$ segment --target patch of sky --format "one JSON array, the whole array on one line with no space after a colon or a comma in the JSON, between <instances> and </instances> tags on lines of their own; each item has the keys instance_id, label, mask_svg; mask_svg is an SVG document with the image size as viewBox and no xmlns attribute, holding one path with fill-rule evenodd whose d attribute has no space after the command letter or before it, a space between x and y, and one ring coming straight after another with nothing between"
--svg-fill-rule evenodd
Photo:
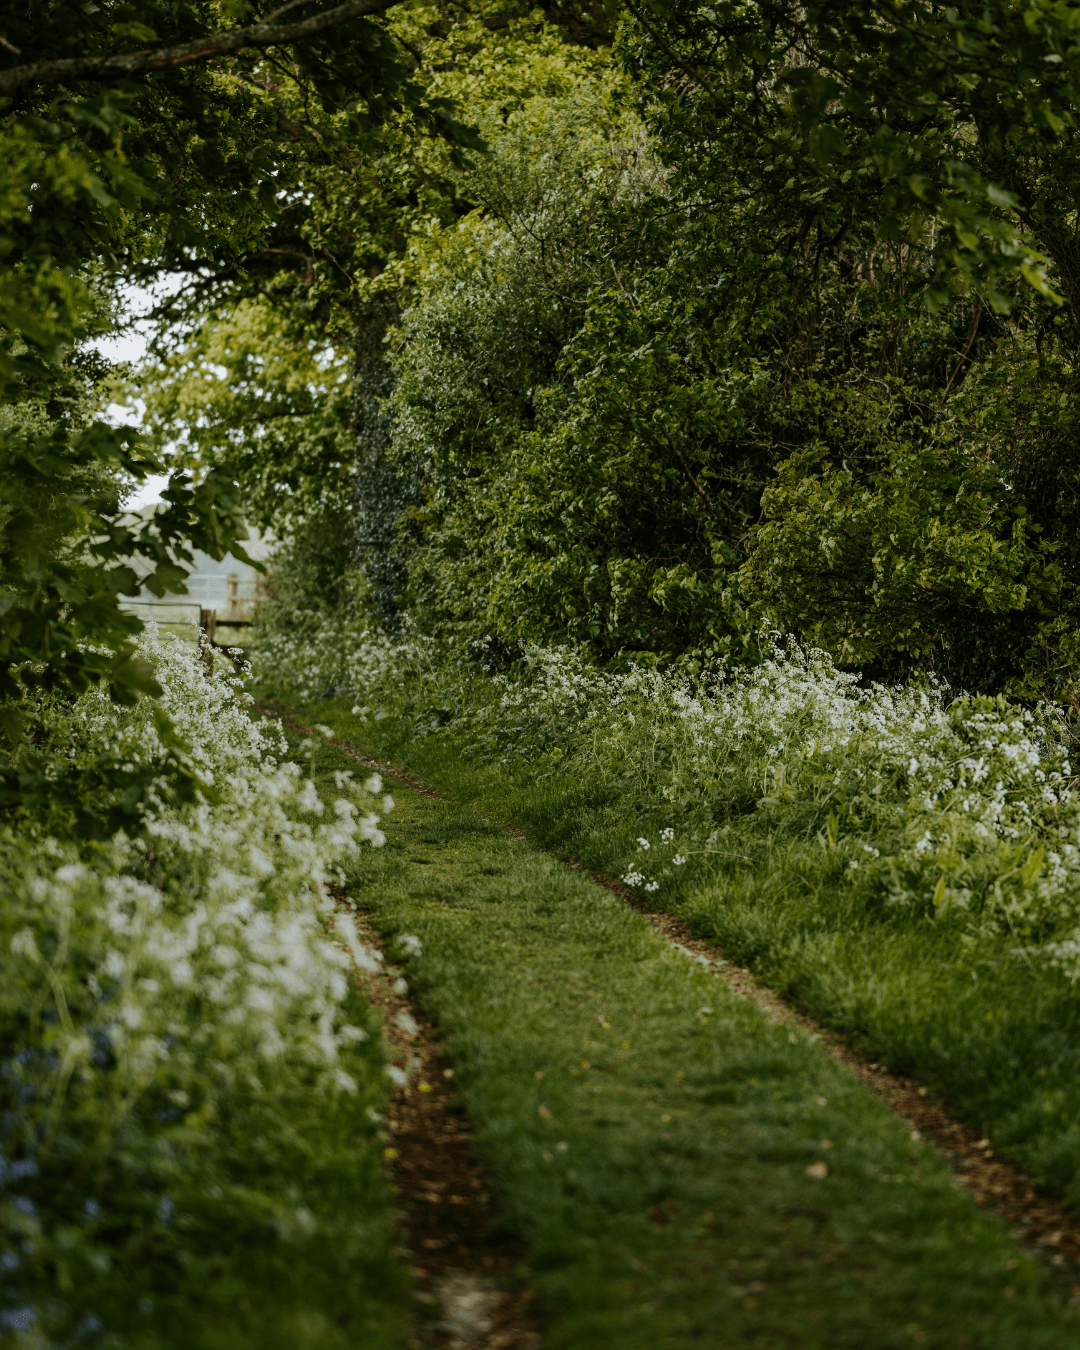
<instances>
[{"instance_id":1,"label":"patch of sky","mask_svg":"<svg viewBox=\"0 0 1080 1350\"><path fill-rule=\"evenodd\" d=\"M119 294L122 318L120 324L109 336L97 338L93 343L102 356L114 363L127 362L135 368L144 360L155 323L149 316L156 304L177 292L188 278L185 274L163 274L150 288L131 285L120 287ZM168 482L168 475L152 475L137 487L126 506L133 510L158 502ZM105 419L114 425L141 426L146 404L136 398L127 404L111 403L106 410Z\"/></svg>"}]
</instances>

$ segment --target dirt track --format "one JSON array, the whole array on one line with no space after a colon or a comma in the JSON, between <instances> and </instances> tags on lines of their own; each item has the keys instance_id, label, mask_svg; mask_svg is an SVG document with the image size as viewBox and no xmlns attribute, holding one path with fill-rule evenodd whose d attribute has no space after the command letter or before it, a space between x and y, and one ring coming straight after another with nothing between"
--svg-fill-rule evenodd
<instances>
[{"instance_id":1,"label":"dirt track","mask_svg":"<svg viewBox=\"0 0 1080 1350\"><path fill-rule=\"evenodd\" d=\"M972 1193L975 1202L1000 1215L1021 1241L1061 1274L1073 1278L1072 1298L1080 1300L1080 1216L1037 1191L1032 1181L1017 1165L995 1158L989 1141L959 1119L950 1105L916 1081L891 1072L756 981L750 973L726 960L719 949L697 938L674 916L659 913L621 884L596 875L593 880L640 911L660 934L740 996L754 1001L770 1019L817 1037L846 1070L882 1098L919 1136L933 1142L951 1164L956 1184ZM492 1340L455 1340L444 1312L440 1339L428 1339L415 1344L462 1349L472 1343L495 1347L531 1346L540 1340L524 1313L528 1298L519 1298L512 1308L499 1295L483 1294L483 1280L506 1272L517 1258L508 1247L502 1255L490 1241L487 1216L480 1216L471 1200L448 1212L439 1195L462 1193L460 1199L483 1192L482 1173L475 1161L465 1163L467 1137L458 1127L425 1120L424 1113L436 1108L445 1114L452 1097L435 1083L446 1084L431 1029L412 1013L420 1029L412 1054L419 1056L431 1087L430 1105L403 1096L392 1125L402 1161L394 1169L407 1225L421 1219L428 1240L444 1244L413 1262L423 1296L444 1306L449 1295L489 1311L479 1314L489 1319ZM425 1188L425 1176L429 1173L418 1152L408 1165L410 1140L427 1141L434 1135L446 1141L447 1176L461 1178L457 1188ZM354 760L410 786L414 790L437 799L444 795L413 778L398 766L371 759L341 739L330 742ZM374 1004L386 1013L392 1045L397 996L364 986ZM269 705L261 709L300 733L313 734L312 729L291 719L287 710ZM452 1270L469 1271L473 1283L446 1284ZM466 1213L484 1222L472 1225L473 1237L463 1236ZM525 837L521 830L503 825L508 834ZM448 1264L460 1246L460 1266Z\"/></svg>"}]
</instances>

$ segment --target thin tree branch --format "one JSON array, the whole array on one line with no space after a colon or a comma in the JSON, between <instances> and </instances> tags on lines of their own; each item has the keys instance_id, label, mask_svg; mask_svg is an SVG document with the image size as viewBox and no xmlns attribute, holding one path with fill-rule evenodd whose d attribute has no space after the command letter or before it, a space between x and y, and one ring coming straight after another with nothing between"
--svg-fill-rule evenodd
<instances>
[{"instance_id":1,"label":"thin tree branch","mask_svg":"<svg viewBox=\"0 0 1080 1350\"><path fill-rule=\"evenodd\" d=\"M974 342L982 314L982 299L980 295L977 300L976 310L966 346L949 378L941 396L940 403L943 404L953 382L968 356Z\"/></svg>"},{"instance_id":2,"label":"thin tree branch","mask_svg":"<svg viewBox=\"0 0 1080 1350\"><path fill-rule=\"evenodd\" d=\"M288 24L272 24L266 22L209 36L176 47L151 49L114 56L63 59L13 67L0 72L0 97L9 98L18 90L28 85L41 85L73 80L99 80L122 79L152 71L172 68L237 52L246 48L266 48L290 44L336 27L352 19L387 10L397 0L349 0L344 4L299 22Z\"/></svg>"}]
</instances>

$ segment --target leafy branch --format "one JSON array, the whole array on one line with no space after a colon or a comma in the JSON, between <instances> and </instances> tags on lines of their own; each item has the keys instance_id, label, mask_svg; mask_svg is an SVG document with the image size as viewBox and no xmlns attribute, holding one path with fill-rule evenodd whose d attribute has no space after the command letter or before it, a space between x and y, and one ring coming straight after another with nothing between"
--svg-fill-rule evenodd
<instances>
[{"instance_id":1,"label":"leafy branch","mask_svg":"<svg viewBox=\"0 0 1080 1350\"><path fill-rule=\"evenodd\" d=\"M103 57L69 58L22 65L0 72L0 97L10 98L22 87L73 81L123 79L149 72L172 68L238 52L248 48L270 48L294 43L340 26L350 20L389 9L396 0L349 0L344 4L297 22L284 24L265 22L208 36L184 44Z\"/></svg>"}]
</instances>

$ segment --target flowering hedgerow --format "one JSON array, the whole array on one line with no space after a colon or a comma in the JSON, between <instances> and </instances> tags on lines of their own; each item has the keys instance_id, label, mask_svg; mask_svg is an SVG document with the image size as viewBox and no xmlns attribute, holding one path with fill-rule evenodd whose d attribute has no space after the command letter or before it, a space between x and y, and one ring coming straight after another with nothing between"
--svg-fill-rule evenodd
<instances>
[{"instance_id":1,"label":"flowering hedgerow","mask_svg":"<svg viewBox=\"0 0 1080 1350\"><path fill-rule=\"evenodd\" d=\"M650 667L612 674L587 667L574 652L531 648L517 674L492 676L486 700L474 694L455 729L481 757L515 758L542 771L555 762L589 765L639 808L641 822L660 822L654 833L640 833L623 881L653 892L709 859L727 865L757 865L756 847L772 847L778 832L814 840L828 870L841 869L869 902L980 930L1006 933L1026 958L1036 955L1080 977L1080 806L1069 756L1070 735L1055 708L1028 709L1002 698L950 697L944 686L862 687L857 676L836 670L826 653L773 642L769 659L747 670L720 668L689 678Z\"/></svg>"},{"instance_id":2,"label":"flowering hedgerow","mask_svg":"<svg viewBox=\"0 0 1080 1350\"><path fill-rule=\"evenodd\" d=\"M695 858L754 866L756 845L768 847L782 820L784 836L814 839L830 871L842 868L868 901L976 929L1001 931L1016 939L1018 949L1080 974L1080 815L1065 726L1054 708L1027 709L1003 699L949 698L944 687L860 688L857 677L837 671L825 654L789 643L757 667L686 679L648 669L607 677L569 672L563 679L563 710L575 709L576 731L566 749L621 778L651 818L669 818L656 837L641 836L624 881L654 891ZM543 663L545 697L559 686ZM525 702L525 690L516 690L512 702Z\"/></svg>"},{"instance_id":3,"label":"flowering hedgerow","mask_svg":"<svg viewBox=\"0 0 1080 1350\"><path fill-rule=\"evenodd\" d=\"M151 634L140 645L165 690L164 701L205 790L188 805L168 806L165 791L151 798L140 831L83 847L26 832L0 835L0 865L6 901L0 914L0 1090L4 1098L0 1161L0 1332L20 1333L29 1345L63 1345L159 1332L172 1341L193 1314L213 1317L214 1274L243 1258L268 1292L250 1317L283 1316L307 1248L333 1273L350 1251L359 1261L376 1259L381 1239L368 1232L362 1204L352 1215L337 1194L378 1185L377 1167L364 1182L339 1170L383 1098L385 1080L365 1009L349 988L349 957L335 938L326 885L363 841L381 844L378 813L391 805L376 778L363 786L340 774L340 798L328 812L300 767L286 759L281 732L251 719L236 675L208 675L197 652ZM164 757L151 707L120 708L91 692L70 710L66 729L73 741L153 765Z\"/></svg>"},{"instance_id":4,"label":"flowering hedgerow","mask_svg":"<svg viewBox=\"0 0 1080 1350\"><path fill-rule=\"evenodd\" d=\"M302 703L325 697L355 696L368 701L381 684L405 666L414 667L423 657L425 644L416 638L396 641L368 625L318 611L289 610L287 622L274 622L273 609L256 624L256 646L252 655L255 677L288 691Z\"/></svg>"},{"instance_id":5,"label":"flowering hedgerow","mask_svg":"<svg viewBox=\"0 0 1080 1350\"><path fill-rule=\"evenodd\" d=\"M944 688L860 688L856 677L836 671L826 655L791 644L755 668L692 683L648 673L615 681L603 751L611 764L635 764L644 783L646 758L654 774L652 792L666 803L671 819L688 825L640 842L626 883L647 886L693 857L709 855L753 864L745 841L751 834L766 843L782 818L785 835L813 838L831 867L846 869L850 881L886 906L918 911L957 924L1009 933L1049 960L1080 974L1072 937L1044 940L1080 919L1080 811L1068 748L1070 739L1056 709L1026 709L1003 699L949 698Z\"/></svg>"}]
</instances>

